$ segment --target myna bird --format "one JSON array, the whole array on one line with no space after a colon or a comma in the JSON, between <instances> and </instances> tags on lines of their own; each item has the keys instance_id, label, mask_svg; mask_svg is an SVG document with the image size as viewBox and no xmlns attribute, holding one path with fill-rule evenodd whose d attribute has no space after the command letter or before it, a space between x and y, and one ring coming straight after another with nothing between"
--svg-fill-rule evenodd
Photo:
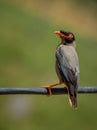
<instances>
[{"instance_id":1,"label":"myna bird","mask_svg":"<svg viewBox=\"0 0 97 130\"><path fill-rule=\"evenodd\" d=\"M51 96L51 87L58 86L56 85L64 84L68 91L69 100L70 104L73 108L77 108L77 92L78 86L79 70L79 66L78 57L75 49L76 47L75 41L75 37L73 33L64 31L62 30L58 31L53 32L61 37L61 43L57 46L56 51L56 72L58 76L59 80L59 83L53 84L54 85L45 86L49 91Z\"/></svg>"}]
</instances>

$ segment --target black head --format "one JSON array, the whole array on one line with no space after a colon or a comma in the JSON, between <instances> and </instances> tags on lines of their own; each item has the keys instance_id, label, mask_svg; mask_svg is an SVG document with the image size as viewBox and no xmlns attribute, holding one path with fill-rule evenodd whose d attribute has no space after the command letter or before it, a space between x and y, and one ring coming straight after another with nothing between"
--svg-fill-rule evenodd
<instances>
[{"instance_id":1,"label":"black head","mask_svg":"<svg viewBox=\"0 0 97 130\"><path fill-rule=\"evenodd\" d=\"M58 31L56 31L55 34L58 34L61 38L63 43L64 42L69 44L74 42L72 41L75 41L75 37L73 33L69 32L66 32L62 30Z\"/></svg>"}]
</instances>

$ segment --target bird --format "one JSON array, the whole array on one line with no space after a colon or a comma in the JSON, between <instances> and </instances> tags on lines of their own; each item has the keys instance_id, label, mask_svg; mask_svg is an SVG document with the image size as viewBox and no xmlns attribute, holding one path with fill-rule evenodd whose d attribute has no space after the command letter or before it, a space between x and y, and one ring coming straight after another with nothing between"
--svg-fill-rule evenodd
<instances>
[{"instance_id":1,"label":"bird","mask_svg":"<svg viewBox=\"0 0 97 130\"><path fill-rule=\"evenodd\" d=\"M80 73L79 68L79 61L78 56L76 51L76 47L75 38L74 34L71 32L61 30L59 31L55 31L54 33L58 35L61 39L61 43L56 47L56 51L55 55L56 57L56 61L55 66L57 75L59 79L59 82L58 83L46 86L43 87L48 88L50 96L51 94L52 96L51 88L55 86L57 86L63 84L64 84L64 87L66 87L68 92L69 101L72 108L77 108L77 92L78 88L79 74Z\"/></svg>"}]
</instances>

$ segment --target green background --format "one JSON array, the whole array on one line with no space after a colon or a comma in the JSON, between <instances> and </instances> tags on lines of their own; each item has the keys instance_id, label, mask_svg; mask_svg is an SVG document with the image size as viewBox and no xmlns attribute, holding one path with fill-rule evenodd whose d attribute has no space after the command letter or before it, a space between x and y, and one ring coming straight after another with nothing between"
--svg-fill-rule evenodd
<instances>
[{"instance_id":1,"label":"green background","mask_svg":"<svg viewBox=\"0 0 97 130\"><path fill-rule=\"evenodd\" d=\"M80 66L80 81L79 86L97 86L97 1L95 0L90 1L88 0L38 0L4 0L0 0L0 87L38 87L58 82L58 79L55 72L55 51L56 47L60 42L60 38L53 34L54 31L62 29L68 31L70 31L74 33L76 37L77 51L79 56ZM78 110L73 110L70 106L68 102L68 97L64 95L58 96L53 96L49 97L45 96L20 95L0 96L0 130L54 130L93 130L97 130L97 94L85 95L78 95Z\"/></svg>"}]
</instances>

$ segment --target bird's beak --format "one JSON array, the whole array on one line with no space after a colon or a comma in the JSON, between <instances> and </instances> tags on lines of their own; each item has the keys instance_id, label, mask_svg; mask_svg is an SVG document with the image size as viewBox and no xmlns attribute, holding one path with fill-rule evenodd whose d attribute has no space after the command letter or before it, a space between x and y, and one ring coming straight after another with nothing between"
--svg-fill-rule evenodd
<instances>
[{"instance_id":1,"label":"bird's beak","mask_svg":"<svg viewBox=\"0 0 97 130\"><path fill-rule=\"evenodd\" d=\"M60 31L56 31L53 33L60 35Z\"/></svg>"},{"instance_id":2,"label":"bird's beak","mask_svg":"<svg viewBox=\"0 0 97 130\"><path fill-rule=\"evenodd\" d=\"M65 36L59 31L55 31L54 33L62 37Z\"/></svg>"}]
</instances>

